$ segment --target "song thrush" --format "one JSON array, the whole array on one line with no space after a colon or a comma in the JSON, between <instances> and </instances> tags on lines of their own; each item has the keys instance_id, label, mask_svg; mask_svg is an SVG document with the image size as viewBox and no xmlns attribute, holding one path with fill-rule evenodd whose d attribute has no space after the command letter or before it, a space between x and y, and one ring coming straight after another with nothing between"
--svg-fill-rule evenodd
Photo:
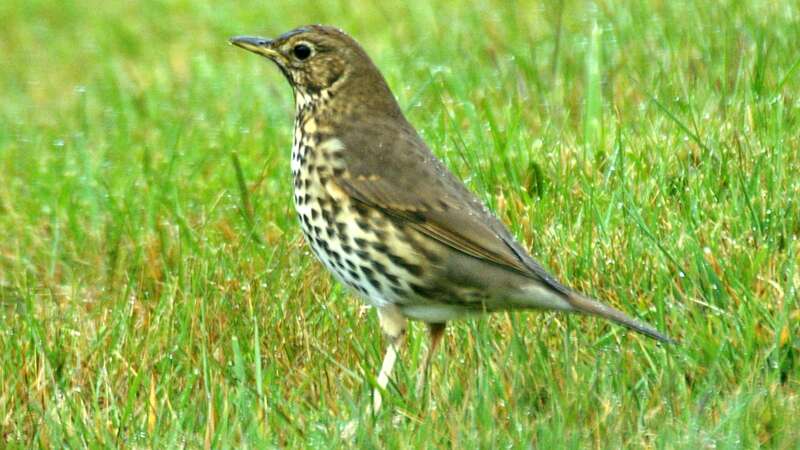
<instances>
[{"instance_id":1,"label":"song thrush","mask_svg":"<svg viewBox=\"0 0 800 450\"><path fill-rule=\"evenodd\" d=\"M584 313L605 318L663 342L672 341L651 326L627 317L624 313L565 287L541 267L513 237L503 224L434 156L411 124L406 119L382 75L361 46L344 32L330 26L310 25L292 30L274 39L244 36L230 38L230 43L274 61L293 89L296 106L291 162L296 209L305 238L316 256L337 278L376 308L382 329L390 341L377 380L374 402L375 409L380 408L380 390L385 389L409 319L425 322L429 327L430 341L420 380L425 379L429 362L441 338L447 321L478 313L525 309L539 309Z\"/></svg>"}]
</instances>

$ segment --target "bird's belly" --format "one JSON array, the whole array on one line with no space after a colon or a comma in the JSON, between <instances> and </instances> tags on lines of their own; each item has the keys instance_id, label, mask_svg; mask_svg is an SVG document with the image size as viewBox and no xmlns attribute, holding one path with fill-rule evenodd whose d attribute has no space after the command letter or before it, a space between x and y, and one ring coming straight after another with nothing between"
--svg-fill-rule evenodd
<instances>
[{"instance_id":1,"label":"bird's belly","mask_svg":"<svg viewBox=\"0 0 800 450\"><path fill-rule=\"evenodd\" d=\"M373 306L383 307L389 304L401 304L413 295L413 285L418 282L418 266L412 263L413 249L399 238L399 232L390 224L358 211L348 199L331 196L329 190L311 177L311 181L295 183L294 203L305 239L315 255L337 280L357 293Z\"/></svg>"},{"instance_id":2,"label":"bird's belly","mask_svg":"<svg viewBox=\"0 0 800 450\"><path fill-rule=\"evenodd\" d=\"M402 306L400 309L401 313L410 319L430 323L441 323L462 318L481 312L480 310L474 310L466 308L461 305L438 303L418 303Z\"/></svg>"}]
</instances>

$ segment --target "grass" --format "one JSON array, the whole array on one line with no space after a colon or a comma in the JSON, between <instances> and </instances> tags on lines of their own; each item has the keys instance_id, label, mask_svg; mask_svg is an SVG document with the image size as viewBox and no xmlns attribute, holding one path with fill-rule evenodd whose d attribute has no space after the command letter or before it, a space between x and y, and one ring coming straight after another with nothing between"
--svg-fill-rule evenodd
<instances>
[{"instance_id":1,"label":"grass","mask_svg":"<svg viewBox=\"0 0 800 450\"><path fill-rule=\"evenodd\" d=\"M379 4L174 1L110 2L7 1L1 3L0 143L0 447L357 447L724 448L796 448L800 443L800 240L800 54L800 10L793 2L577 1ZM381 415L369 415L371 380L380 364L383 342L374 314L334 282L304 246L290 201L289 153L293 109L289 87L273 67L225 43L234 34L274 35L311 21L336 24L353 34L376 60L410 118L436 153L492 207L535 256L559 278L669 332L683 344L669 349L594 319L551 314L503 314L452 324L434 364L430 400L415 398L413 386L426 342L422 327L414 326ZM339 436L351 419L360 424L350 441Z\"/></svg>"}]
</instances>

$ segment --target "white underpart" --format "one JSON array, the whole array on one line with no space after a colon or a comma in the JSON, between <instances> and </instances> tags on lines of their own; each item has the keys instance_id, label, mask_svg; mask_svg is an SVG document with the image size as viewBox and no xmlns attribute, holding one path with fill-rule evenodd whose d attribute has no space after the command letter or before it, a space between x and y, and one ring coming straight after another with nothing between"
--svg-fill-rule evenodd
<instances>
[{"instance_id":1,"label":"white underpart","mask_svg":"<svg viewBox=\"0 0 800 450\"><path fill-rule=\"evenodd\" d=\"M537 283L532 283L522 289L524 296L522 299L516 299L517 302L524 306L534 308L551 310L569 311L575 309L564 299L563 295L544 285Z\"/></svg>"},{"instance_id":2,"label":"white underpart","mask_svg":"<svg viewBox=\"0 0 800 450\"><path fill-rule=\"evenodd\" d=\"M403 314L410 319L431 323L442 323L483 313L480 309L469 310L458 305L428 303L410 304L402 307ZM511 305L517 305L522 308L532 308L546 310L570 311L575 309L565 300L562 295L549 288L537 283L532 283L522 289L519 297L512 297L503 300L509 301Z\"/></svg>"},{"instance_id":3,"label":"white underpart","mask_svg":"<svg viewBox=\"0 0 800 450\"><path fill-rule=\"evenodd\" d=\"M448 321L462 318L468 315L480 313L480 310L472 312L465 308L456 305L440 304L431 303L429 304L411 304L403 307L403 314L413 320L421 321L429 323L443 323Z\"/></svg>"}]
</instances>

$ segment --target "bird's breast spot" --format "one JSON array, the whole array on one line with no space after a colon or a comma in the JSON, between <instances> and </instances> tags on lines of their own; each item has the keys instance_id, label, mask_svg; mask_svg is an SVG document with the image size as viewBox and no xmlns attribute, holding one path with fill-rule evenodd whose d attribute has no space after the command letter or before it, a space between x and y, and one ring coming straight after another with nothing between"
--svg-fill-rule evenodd
<instances>
[{"instance_id":1,"label":"bird's breast spot","mask_svg":"<svg viewBox=\"0 0 800 450\"><path fill-rule=\"evenodd\" d=\"M343 206L349 203L347 194L338 184L329 179L325 187L326 192L336 201L340 203Z\"/></svg>"},{"instance_id":2,"label":"bird's breast spot","mask_svg":"<svg viewBox=\"0 0 800 450\"><path fill-rule=\"evenodd\" d=\"M308 135L316 133L318 129L316 122L317 121L309 120L306 124L302 126L302 133Z\"/></svg>"}]
</instances>

